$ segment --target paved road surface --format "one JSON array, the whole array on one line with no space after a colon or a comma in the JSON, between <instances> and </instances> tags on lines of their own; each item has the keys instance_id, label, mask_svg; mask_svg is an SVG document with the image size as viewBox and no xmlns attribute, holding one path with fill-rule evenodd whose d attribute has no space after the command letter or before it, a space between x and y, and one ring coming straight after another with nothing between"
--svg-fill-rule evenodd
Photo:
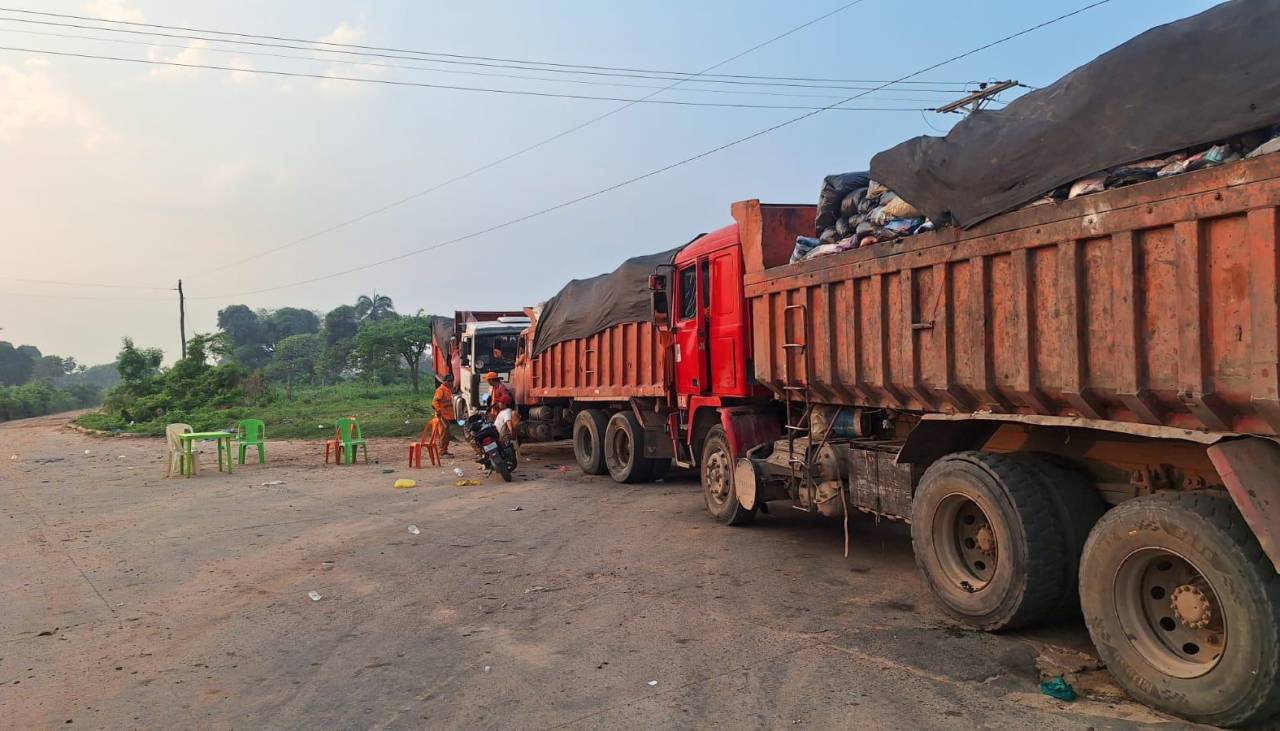
<instances>
[{"instance_id":1,"label":"paved road surface","mask_svg":"<svg viewBox=\"0 0 1280 731\"><path fill-rule=\"evenodd\" d=\"M63 428L64 416L0 424L0 719L0 725L22 728L621 728L1188 729L1120 697L1104 671L1085 672L1077 679L1087 698L1068 706L1039 695L1037 663L1087 667L1088 638L1078 625L1000 636L968 632L949 623L927 594L913 566L905 527L855 519L849 559L841 557L841 525L783 511L744 529L723 528L706 517L696 482L685 477L654 485L625 486L579 474L564 448L535 447L513 483L458 488L449 469L406 470L401 440L375 441L372 452L383 464L324 468L319 442L270 443L267 463L195 478L165 480L161 440L92 438ZM416 490L392 489L401 475L419 479Z\"/></svg>"}]
</instances>

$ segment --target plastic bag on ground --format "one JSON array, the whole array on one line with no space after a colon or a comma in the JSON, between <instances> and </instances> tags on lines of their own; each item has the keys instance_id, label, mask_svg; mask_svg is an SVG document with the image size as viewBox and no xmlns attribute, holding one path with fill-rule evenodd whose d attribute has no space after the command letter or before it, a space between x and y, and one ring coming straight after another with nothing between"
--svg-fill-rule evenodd
<instances>
[{"instance_id":1,"label":"plastic bag on ground","mask_svg":"<svg viewBox=\"0 0 1280 731\"><path fill-rule=\"evenodd\" d=\"M878 198L888 191L887 187L877 181L871 180L868 184L867 198Z\"/></svg>"}]
</instances>

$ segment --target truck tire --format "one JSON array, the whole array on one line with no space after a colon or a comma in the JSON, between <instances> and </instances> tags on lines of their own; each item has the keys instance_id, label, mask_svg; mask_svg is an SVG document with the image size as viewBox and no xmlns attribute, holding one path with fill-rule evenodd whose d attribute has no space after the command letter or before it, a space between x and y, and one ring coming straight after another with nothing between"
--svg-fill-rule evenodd
<instances>
[{"instance_id":1,"label":"truck tire","mask_svg":"<svg viewBox=\"0 0 1280 731\"><path fill-rule=\"evenodd\" d=\"M1086 544L1080 571L1081 600L1085 622L1101 658L1128 694L1154 707L1200 723L1230 726L1261 722L1280 711L1280 577L1228 496L1213 490L1182 493L1163 493L1133 499L1109 511L1096 525Z\"/></svg>"},{"instance_id":2,"label":"truck tire","mask_svg":"<svg viewBox=\"0 0 1280 731\"><path fill-rule=\"evenodd\" d=\"M700 474L706 505L709 511L718 521L731 526L745 525L753 521L756 514L756 507L748 510L739 503L734 486L734 460L723 427L717 424L710 429L704 441L700 466Z\"/></svg>"},{"instance_id":3,"label":"truck tire","mask_svg":"<svg viewBox=\"0 0 1280 731\"><path fill-rule=\"evenodd\" d=\"M1064 540L1063 549L1067 565L1063 591L1056 606L1050 613L1053 618L1077 618L1080 614L1078 572L1083 549L1091 530L1106 510L1106 503L1087 477L1067 464L1059 461L1053 455L1041 454L1018 456L1029 468L1038 472L1042 480L1051 487L1048 494L1057 510Z\"/></svg>"},{"instance_id":4,"label":"truck tire","mask_svg":"<svg viewBox=\"0 0 1280 731\"><path fill-rule=\"evenodd\" d=\"M1069 579L1060 517L1048 493L1053 489L1043 476L1013 456L976 452L963 452L949 455L932 464L922 478L913 501L911 531L916 562L929 585L949 613L966 624L982 630L992 631L1025 626L1041 619L1058 607Z\"/></svg>"},{"instance_id":5,"label":"truck tire","mask_svg":"<svg viewBox=\"0 0 1280 731\"><path fill-rule=\"evenodd\" d=\"M584 473L591 475L601 475L608 472L604 457L603 437L608 420L607 414L597 409L586 409L579 412L575 418L573 430L573 441L575 458Z\"/></svg>"},{"instance_id":6,"label":"truck tire","mask_svg":"<svg viewBox=\"0 0 1280 731\"><path fill-rule=\"evenodd\" d=\"M634 414L629 411L619 411L609 419L604 434L604 457L609 474L618 483L633 483L649 481L651 472L651 461L643 456L644 448L644 432Z\"/></svg>"}]
</instances>

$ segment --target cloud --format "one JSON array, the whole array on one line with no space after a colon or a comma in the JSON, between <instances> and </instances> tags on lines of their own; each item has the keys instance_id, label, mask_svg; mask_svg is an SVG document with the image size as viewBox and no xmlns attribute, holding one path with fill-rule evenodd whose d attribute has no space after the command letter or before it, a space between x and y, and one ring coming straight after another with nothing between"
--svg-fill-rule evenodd
<instances>
[{"instance_id":1,"label":"cloud","mask_svg":"<svg viewBox=\"0 0 1280 731\"><path fill-rule=\"evenodd\" d=\"M95 17L107 20L114 20L138 23L143 22L145 18L141 11L128 6L123 0L91 0L83 6L86 13Z\"/></svg>"},{"instance_id":2,"label":"cloud","mask_svg":"<svg viewBox=\"0 0 1280 731\"><path fill-rule=\"evenodd\" d=\"M229 81L235 84L247 84L252 82L255 77L254 71L255 67L251 61L245 58L237 56L232 58L227 64L237 70L230 72Z\"/></svg>"},{"instance_id":3,"label":"cloud","mask_svg":"<svg viewBox=\"0 0 1280 731\"><path fill-rule=\"evenodd\" d=\"M208 55L205 51L209 44L205 41L197 40L191 42L173 55L168 57L157 47L149 47L147 55L149 60L153 61L182 64L204 64L209 63ZM149 72L150 78L165 80L181 80L191 78L202 72L200 69L186 68L179 66L155 66Z\"/></svg>"},{"instance_id":4,"label":"cloud","mask_svg":"<svg viewBox=\"0 0 1280 731\"><path fill-rule=\"evenodd\" d=\"M367 32L363 25L354 25L342 22L332 31L316 40L323 43L362 45L367 41ZM383 69L377 66L361 65L331 65L322 73L326 76L343 77L357 77L372 78L380 75ZM318 86L325 91L348 94L358 93L364 90L364 84L336 79L326 79L318 82Z\"/></svg>"},{"instance_id":5,"label":"cloud","mask_svg":"<svg viewBox=\"0 0 1280 731\"><path fill-rule=\"evenodd\" d=\"M106 139L106 130L83 104L68 94L55 88L41 65L35 65L28 71L8 66L0 66L0 144L14 144L35 133L51 134L68 131L77 136L85 149L94 149Z\"/></svg>"},{"instance_id":6,"label":"cloud","mask_svg":"<svg viewBox=\"0 0 1280 731\"><path fill-rule=\"evenodd\" d=\"M326 35L319 38L318 41L322 43L341 44L364 44L367 38L367 33L363 26L354 26L344 22L339 24L333 31Z\"/></svg>"}]
</instances>

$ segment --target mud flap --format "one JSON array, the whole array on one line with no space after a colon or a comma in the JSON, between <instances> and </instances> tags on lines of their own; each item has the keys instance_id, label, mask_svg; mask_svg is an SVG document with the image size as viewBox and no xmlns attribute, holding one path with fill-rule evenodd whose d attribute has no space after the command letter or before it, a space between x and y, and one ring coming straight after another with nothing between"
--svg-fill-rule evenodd
<instances>
[{"instance_id":1,"label":"mud flap","mask_svg":"<svg viewBox=\"0 0 1280 731\"><path fill-rule=\"evenodd\" d=\"M1280 444L1262 438L1243 438L1215 444L1207 449L1207 453L1223 481L1232 500L1278 572L1280 572L1280 483L1275 476L1280 475Z\"/></svg>"}]
</instances>

